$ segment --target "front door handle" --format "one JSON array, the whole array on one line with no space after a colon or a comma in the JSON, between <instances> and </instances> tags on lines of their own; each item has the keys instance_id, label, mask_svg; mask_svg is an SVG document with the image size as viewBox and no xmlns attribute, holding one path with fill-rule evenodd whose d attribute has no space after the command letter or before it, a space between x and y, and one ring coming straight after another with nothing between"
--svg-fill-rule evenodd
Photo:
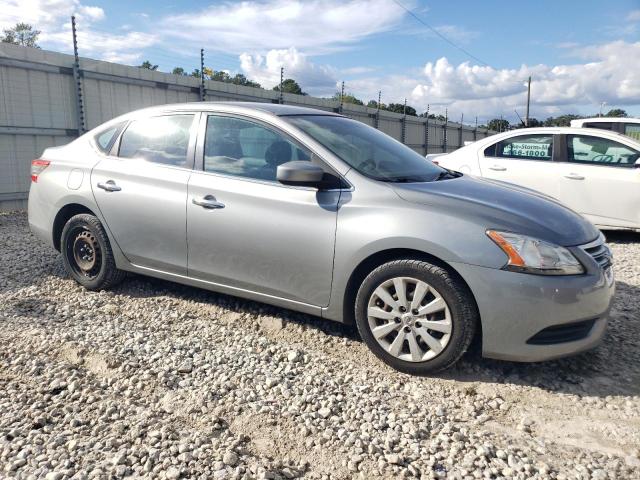
<instances>
[{"instance_id":1,"label":"front door handle","mask_svg":"<svg viewBox=\"0 0 640 480\"><path fill-rule=\"evenodd\" d=\"M495 171L505 171L506 169L507 168L499 165L494 165L488 168Z\"/></svg>"},{"instance_id":2,"label":"front door handle","mask_svg":"<svg viewBox=\"0 0 640 480\"><path fill-rule=\"evenodd\" d=\"M108 192L114 192L121 191L121 187L117 185L116 184L113 180L109 180L106 182L100 182L96 185L100 188Z\"/></svg>"},{"instance_id":3,"label":"front door handle","mask_svg":"<svg viewBox=\"0 0 640 480\"><path fill-rule=\"evenodd\" d=\"M586 177L573 173L569 173L571 174L565 175L565 178L575 180L584 180L585 178Z\"/></svg>"},{"instance_id":4,"label":"front door handle","mask_svg":"<svg viewBox=\"0 0 640 480\"><path fill-rule=\"evenodd\" d=\"M201 198L193 198L192 203L207 209L220 209L226 206L222 203L217 201L213 195L207 195Z\"/></svg>"}]
</instances>

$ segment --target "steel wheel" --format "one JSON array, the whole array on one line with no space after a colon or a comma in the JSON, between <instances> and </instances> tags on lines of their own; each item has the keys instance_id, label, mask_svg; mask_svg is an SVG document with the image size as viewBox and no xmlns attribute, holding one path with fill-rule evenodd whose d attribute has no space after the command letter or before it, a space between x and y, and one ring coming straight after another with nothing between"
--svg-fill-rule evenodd
<instances>
[{"instance_id":1,"label":"steel wheel","mask_svg":"<svg viewBox=\"0 0 640 480\"><path fill-rule=\"evenodd\" d=\"M409 362L423 362L437 357L449 343L452 331L452 318L449 306L437 290L424 281L409 277L396 277L385 281L375 288L368 301L367 312L368 325L378 344L389 354L396 358Z\"/></svg>"},{"instance_id":2,"label":"steel wheel","mask_svg":"<svg viewBox=\"0 0 640 480\"><path fill-rule=\"evenodd\" d=\"M89 279L93 279L100 273L102 262L102 258L100 245L96 237L87 228L78 227L72 232L70 238L73 240L67 244L67 255L70 265L74 272Z\"/></svg>"}]
</instances>

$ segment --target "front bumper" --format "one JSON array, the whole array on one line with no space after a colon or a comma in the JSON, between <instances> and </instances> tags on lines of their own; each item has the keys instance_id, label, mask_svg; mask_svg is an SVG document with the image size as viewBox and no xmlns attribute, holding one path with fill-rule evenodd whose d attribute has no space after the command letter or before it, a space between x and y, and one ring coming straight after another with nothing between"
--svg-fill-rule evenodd
<instances>
[{"instance_id":1,"label":"front bumper","mask_svg":"<svg viewBox=\"0 0 640 480\"><path fill-rule=\"evenodd\" d=\"M456 263L452 265L470 286L478 305L482 327L482 349L484 357L523 362L535 362L568 356L596 347L604 336L615 286L611 267L604 270L586 256L581 259L588 270L584 275L564 276L539 276ZM557 332L570 331L574 324L583 328L582 333L563 337ZM547 340L541 344L536 342L541 336ZM577 256L582 256L582 252L577 252ZM556 328L562 324L565 328ZM584 325L592 325L585 329Z\"/></svg>"}]
</instances>

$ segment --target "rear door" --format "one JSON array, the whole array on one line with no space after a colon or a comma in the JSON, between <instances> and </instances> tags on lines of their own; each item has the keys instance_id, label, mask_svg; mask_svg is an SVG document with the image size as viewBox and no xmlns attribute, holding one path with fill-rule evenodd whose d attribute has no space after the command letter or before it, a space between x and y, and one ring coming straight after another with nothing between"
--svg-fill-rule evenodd
<instances>
[{"instance_id":1,"label":"rear door","mask_svg":"<svg viewBox=\"0 0 640 480\"><path fill-rule=\"evenodd\" d=\"M189 256L188 261L189 276L211 282L317 306L328 306L332 275L337 212L340 189L318 191L314 188L287 186L276 181L276 166L291 160L312 160L311 152L274 127L246 118L217 114L203 115L196 158L201 169L196 168L189 182L187 213Z\"/></svg>"},{"instance_id":2,"label":"rear door","mask_svg":"<svg viewBox=\"0 0 640 480\"><path fill-rule=\"evenodd\" d=\"M173 273L186 274L187 260L186 229L186 205L188 180L192 171L196 129L199 113L177 113L137 119L130 122L108 155L102 158L92 171L91 182L94 197L109 229L123 253L132 264Z\"/></svg>"},{"instance_id":3,"label":"rear door","mask_svg":"<svg viewBox=\"0 0 640 480\"><path fill-rule=\"evenodd\" d=\"M553 197L558 197L558 164L554 161L554 135L550 133L538 133L534 134L525 134L509 137L489 146L479 153L479 162L482 176L485 177L517 184L546 194Z\"/></svg>"},{"instance_id":4,"label":"rear door","mask_svg":"<svg viewBox=\"0 0 640 480\"><path fill-rule=\"evenodd\" d=\"M640 169L636 168L635 163L640 156L640 152L632 147L604 137L582 134L582 135L566 135L566 161L560 164L562 169L560 195L563 202L596 224L601 226L640 227Z\"/></svg>"}]
</instances>

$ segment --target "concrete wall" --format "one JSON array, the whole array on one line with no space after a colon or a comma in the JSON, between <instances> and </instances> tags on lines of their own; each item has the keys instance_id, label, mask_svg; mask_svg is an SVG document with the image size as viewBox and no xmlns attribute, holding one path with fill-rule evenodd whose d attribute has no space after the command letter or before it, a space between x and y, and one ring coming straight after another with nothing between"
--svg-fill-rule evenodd
<instances>
[{"instance_id":1,"label":"concrete wall","mask_svg":"<svg viewBox=\"0 0 640 480\"><path fill-rule=\"evenodd\" d=\"M30 179L29 172L31 159L38 158L45 147L66 144L78 135L77 91L73 74L74 58L69 55L0 43L0 210L25 208ZM80 58L80 79L83 95L85 129L91 129L118 115L147 106L169 103L199 101L200 79L163 73L140 68ZM407 117L382 110L379 114L378 129L401 141L404 121L404 143L422 154L455 150L465 141L483 138L493 132L449 122L446 126L443 122L415 117ZM278 102L279 92L210 81L205 81L206 99L210 101L241 101ZM336 112L340 106L336 101L300 95L284 94L284 103L309 107ZM377 110L344 103L342 114L374 126ZM444 144L445 128L447 136L446 148ZM426 144L426 129L430 143Z\"/></svg>"}]
</instances>

